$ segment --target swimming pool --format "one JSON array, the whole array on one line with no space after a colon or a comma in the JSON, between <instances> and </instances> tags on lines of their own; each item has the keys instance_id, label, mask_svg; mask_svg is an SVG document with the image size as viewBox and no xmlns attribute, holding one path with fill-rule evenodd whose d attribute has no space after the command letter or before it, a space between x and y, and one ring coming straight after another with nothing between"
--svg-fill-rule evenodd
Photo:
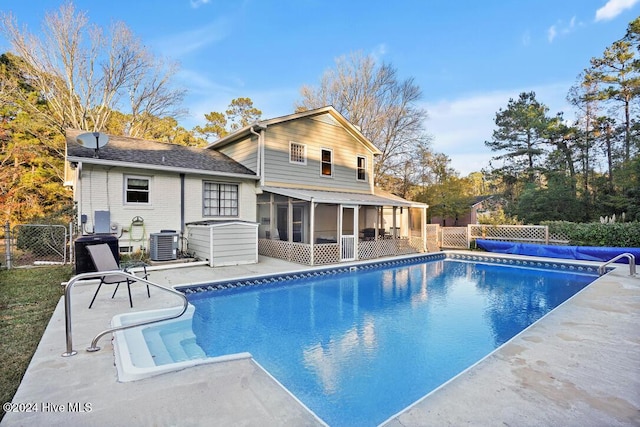
<instances>
[{"instance_id":1,"label":"swimming pool","mask_svg":"<svg viewBox=\"0 0 640 427\"><path fill-rule=\"evenodd\" d=\"M153 353L158 353L156 338L163 332L171 341L188 343L185 348L201 349L208 357L250 354L300 400L330 425L376 425L398 412L481 359L598 277L594 268L559 262L534 262L505 258L479 257L447 257L443 255L408 258L391 262L364 264L353 270L349 267L294 274L299 277L276 276L185 288L194 310L192 319L171 327L149 326L142 332ZM203 357L184 350L179 357Z\"/></svg>"}]
</instances>

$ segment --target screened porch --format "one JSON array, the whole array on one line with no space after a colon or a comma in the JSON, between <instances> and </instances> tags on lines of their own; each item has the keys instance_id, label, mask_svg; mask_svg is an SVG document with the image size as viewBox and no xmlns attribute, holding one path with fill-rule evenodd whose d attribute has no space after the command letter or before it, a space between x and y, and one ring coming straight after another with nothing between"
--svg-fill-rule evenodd
<instances>
[{"instance_id":1,"label":"screened porch","mask_svg":"<svg viewBox=\"0 0 640 427\"><path fill-rule=\"evenodd\" d=\"M265 188L262 194L258 195L257 217L258 227L258 246L260 254L308 265L317 265L369 259L422 252L426 252L426 205L407 201L393 196L304 190Z\"/></svg>"}]
</instances>

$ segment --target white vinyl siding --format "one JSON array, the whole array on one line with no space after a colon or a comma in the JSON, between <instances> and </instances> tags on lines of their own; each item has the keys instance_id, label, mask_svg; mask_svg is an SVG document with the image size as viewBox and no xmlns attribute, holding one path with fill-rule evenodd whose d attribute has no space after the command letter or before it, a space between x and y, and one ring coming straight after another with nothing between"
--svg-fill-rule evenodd
<instances>
[{"instance_id":1,"label":"white vinyl siding","mask_svg":"<svg viewBox=\"0 0 640 427\"><path fill-rule=\"evenodd\" d=\"M366 157L361 155L356 156L356 179L359 181L367 181L367 166Z\"/></svg>"},{"instance_id":2,"label":"white vinyl siding","mask_svg":"<svg viewBox=\"0 0 640 427\"><path fill-rule=\"evenodd\" d=\"M321 151L320 159L321 161L321 176L326 177L333 177L333 154L332 150L324 148Z\"/></svg>"},{"instance_id":3,"label":"white vinyl siding","mask_svg":"<svg viewBox=\"0 0 640 427\"><path fill-rule=\"evenodd\" d=\"M289 162L293 164L305 165L307 164L307 160L306 145L291 141L289 144Z\"/></svg>"},{"instance_id":4,"label":"white vinyl siding","mask_svg":"<svg viewBox=\"0 0 640 427\"><path fill-rule=\"evenodd\" d=\"M207 260L212 267L258 263L258 238L257 234L258 224L254 223L221 222L216 224L204 225L188 225L188 251L195 253L196 258Z\"/></svg>"},{"instance_id":5,"label":"white vinyl siding","mask_svg":"<svg viewBox=\"0 0 640 427\"><path fill-rule=\"evenodd\" d=\"M258 148L257 137L252 137L230 144L226 145L218 150L219 151L246 167L255 173L257 173L258 168L257 163L257 152Z\"/></svg>"},{"instance_id":6,"label":"white vinyl siding","mask_svg":"<svg viewBox=\"0 0 640 427\"><path fill-rule=\"evenodd\" d=\"M317 189L332 191L349 191L370 193L372 189L368 181L360 181L355 178L357 175L355 158L358 154L366 157L367 177L371 175L371 166L373 162L373 154L367 149L343 127L317 120L307 118L269 126L266 134L264 160L264 185L268 186ZM297 141L306 145L306 165L294 164L290 162L289 153L289 146L291 141ZM328 180L320 179L321 173L321 152L323 148L329 148L332 152L332 179Z\"/></svg>"}]
</instances>

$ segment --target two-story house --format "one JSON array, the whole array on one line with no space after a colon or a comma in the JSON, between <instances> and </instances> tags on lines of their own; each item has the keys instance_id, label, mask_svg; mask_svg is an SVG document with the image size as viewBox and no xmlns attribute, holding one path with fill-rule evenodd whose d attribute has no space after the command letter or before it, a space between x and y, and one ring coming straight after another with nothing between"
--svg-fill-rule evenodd
<instances>
[{"instance_id":1,"label":"two-story house","mask_svg":"<svg viewBox=\"0 0 640 427\"><path fill-rule=\"evenodd\" d=\"M263 121L239 130L213 143L208 147L227 155L255 173L259 178L257 185L257 221L259 225L260 253L308 264L319 264L400 254L425 250L425 226L427 205L408 201L376 189L373 177L374 158L381 153L360 131L332 107L321 108Z\"/></svg>"},{"instance_id":2,"label":"two-story house","mask_svg":"<svg viewBox=\"0 0 640 427\"><path fill-rule=\"evenodd\" d=\"M148 247L147 239L150 234L168 229L181 234L185 252L194 252L205 258L211 258L214 244L218 253L240 251L239 245L254 245L261 254L308 264L320 264L425 251L426 205L412 202L377 190L373 181L373 165L379 150L354 126L331 106L262 121L243 128L203 148L194 148L124 137L110 136L108 144L98 150L77 143L81 131L67 131L67 183L73 187L79 222L85 233L94 233L98 213L109 212L111 231L120 235L120 251L130 251ZM210 251L199 247L203 228L219 226L223 224L245 224L244 230L256 230L255 238L238 238L238 229L209 238ZM135 219L143 220L143 229Z\"/></svg>"}]
</instances>

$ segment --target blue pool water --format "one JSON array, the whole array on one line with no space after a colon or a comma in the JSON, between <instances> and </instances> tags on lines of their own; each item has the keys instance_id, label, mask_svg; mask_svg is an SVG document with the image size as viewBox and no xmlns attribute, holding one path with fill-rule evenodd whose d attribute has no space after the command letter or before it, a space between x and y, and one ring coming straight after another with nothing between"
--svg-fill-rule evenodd
<instances>
[{"instance_id":1,"label":"blue pool water","mask_svg":"<svg viewBox=\"0 0 640 427\"><path fill-rule=\"evenodd\" d=\"M190 294L188 299L195 306L192 327L198 345L211 357L247 351L299 399L331 426L377 425L439 386L488 354L567 299L596 278L593 274L476 263L446 259L399 266L299 279L281 284Z\"/></svg>"}]
</instances>

